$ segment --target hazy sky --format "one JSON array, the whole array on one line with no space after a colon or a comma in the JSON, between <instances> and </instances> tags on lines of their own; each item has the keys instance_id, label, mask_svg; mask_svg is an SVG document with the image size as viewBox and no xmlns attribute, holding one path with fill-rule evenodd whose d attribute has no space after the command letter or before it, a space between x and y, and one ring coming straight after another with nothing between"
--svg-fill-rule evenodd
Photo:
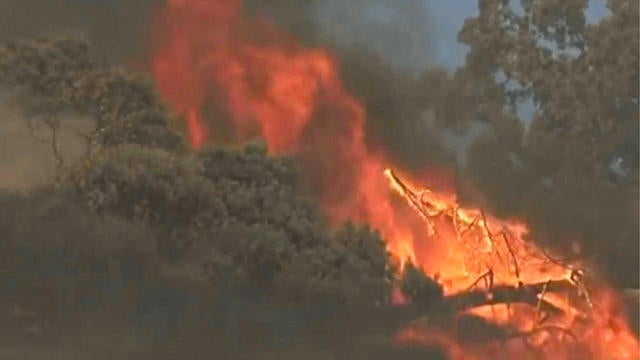
<instances>
[{"instance_id":1,"label":"hazy sky","mask_svg":"<svg viewBox=\"0 0 640 360\"><path fill-rule=\"evenodd\" d=\"M400 68L409 68L418 72L430 65L444 66L452 70L463 64L466 51L465 46L457 42L457 35L465 20L477 14L477 0L458 0L454 1L434 0L318 0L314 9L316 20L324 31L335 40L350 43L361 43L377 52L390 64ZM587 16L589 22L594 22L607 14L606 0L591 0ZM518 7L520 2L516 0L511 3Z\"/></svg>"},{"instance_id":2,"label":"hazy sky","mask_svg":"<svg viewBox=\"0 0 640 360\"><path fill-rule=\"evenodd\" d=\"M383 58L393 65L409 67L419 70L429 65L444 66L452 70L464 63L465 47L457 42L457 34L465 19L475 15L477 11L477 0L318 0L317 12L324 27L332 30L340 38L351 37L353 41L364 43L382 53ZM596 21L607 14L606 0L591 0L588 15L589 21ZM124 2L132 0L65 0L71 3L95 3ZM512 0L511 2L520 4L518 0Z\"/></svg>"}]
</instances>

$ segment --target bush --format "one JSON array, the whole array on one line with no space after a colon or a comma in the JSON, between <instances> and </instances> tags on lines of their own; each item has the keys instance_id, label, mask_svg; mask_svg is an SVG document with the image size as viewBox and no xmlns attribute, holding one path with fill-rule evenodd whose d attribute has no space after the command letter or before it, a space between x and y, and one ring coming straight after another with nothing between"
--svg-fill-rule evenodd
<instances>
[{"instance_id":1,"label":"bush","mask_svg":"<svg viewBox=\"0 0 640 360\"><path fill-rule=\"evenodd\" d=\"M111 244L106 257L136 249L138 240L111 230L125 231L132 223L142 226L155 245L146 256L160 273L181 274L200 284L216 284L230 281L237 285L259 285L300 298L327 297L339 302L370 303L385 301L393 274L383 240L369 228L346 224L334 232L328 229L316 203L304 195L299 164L291 157L269 157L263 144L250 144L242 149L208 149L196 154L188 154L172 120L147 79L120 69L100 69L93 63L86 43L73 39L54 39L12 44L0 49L0 83L20 89L32 99L40 99L25 104L45 113L54 113L67 106L96 115L97 126L91 137L93 147L85 161L66 172L48 196L59 199L60 208L57 216L72 216L61 209L69 206L78 215L79 222L71 225L68 218L59 218L57 223L42 224L42 229L57 229L64 234L67 224L76 231L72 237L92 236L86 242L64 245L71 249ZM30 251L36 251L40 245L20 237ZM38 195L32 195L17 202L31 203ZM46 239L46 233L30 234L35 239ZM24 221L35 224L38 220L29 215ZM137 251L128 257L135 260Z\"/></svg>"},{"instance_id":2,"label":"bush","mask_svg":"<svg viewBox=\"0 0 640 360\"><path fill-rule=\"evenodd\" d=\"M443 296L443 288L435 281L427 277L424 272L417 268L411 263L407 263L404 269L400 287L403 293L409 297L414 303L418 303L422 306L427 306Z\"/></svg>"}]
</instances>

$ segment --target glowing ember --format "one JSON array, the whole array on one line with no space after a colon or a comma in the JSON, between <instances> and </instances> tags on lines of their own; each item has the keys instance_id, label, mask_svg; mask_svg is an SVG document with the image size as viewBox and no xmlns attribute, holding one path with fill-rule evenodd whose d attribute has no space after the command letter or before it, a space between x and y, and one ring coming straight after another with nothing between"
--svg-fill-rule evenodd
<instances>
[{"instance_id":1,"label":"glowing ember","mask_svg":"<svg viewBox=\"0 0 640 360\"><path fill-rule=\"evenodd\" d=\"M155 44L152 69L160 94L174 111L186 118L192 148L200 149L209 139L209 127L204 124L204 106L216 106L219 113L233 124L240 143L256 136L265 139L271 154L291 153L299 158L311 183L320 194L326 215L336 224L348 219L368 224L379 230L388 243L388 250L403 264L409 260L430 275L437 274L447 297L480 290L489 305L504 292L537 283L527 306L480 306L468 311L499 324L509 324L520 332L520 337L499 344L491 342L470 347L460 345L451 337L429 328L410 328L401 338L442 343L454 358L511 358L527 353L532 345L547 358L581 358L638 359L638 343L626 326L623 315L617 312L616 297L604 287L586 292L579 264L563 265L526 240L527 226L517 221L501 221L477 209L461 209L452 193L421 191L384 168L389 162L383 153L371 151L365 142L365 110L342 86L334 59L325 50L305 48L264 19L244 17L240 0L169 0L157 14L153 32ZM395 304L406 304L409 300L396 289L391 297ZM547 308L560 309L560 313L550 318L543 318ZM389 179L392 186L411 206L399 200L389 187ZM430 183L432 172L419 177L421 183ZM557 291L563 283L569 291Z\"/></svg>"}]
</instances>

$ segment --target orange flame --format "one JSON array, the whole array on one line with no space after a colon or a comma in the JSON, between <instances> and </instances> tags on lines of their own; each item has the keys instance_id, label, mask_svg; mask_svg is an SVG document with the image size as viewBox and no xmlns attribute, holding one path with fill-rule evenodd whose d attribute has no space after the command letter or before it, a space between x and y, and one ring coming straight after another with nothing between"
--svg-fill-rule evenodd
<instances>
[{"instance_id":1,"label":"orange flame","mask_svg":"<svg viewBox=\"0 0 640 360\"><path fill-rule=\"evenodd\" d=\"M542 358L585 359L638 359L640 355L638 340L630 330L618 296L603 284L597 284L597 288L587 288L583 280L584 272L578 263L566 264L559 261L527 239L528 230L525 224L515 220L506 221L487 215L482 210L460 207L453 196L441 196L426 189L421 192L416 191L415 187L401 180L390 170L385 170L392 186L426 222L429 236L434 237L448 248L436 262L445 294L453 295L475 288L483 289L489 299L493 294L493 289L500 284L515 288L529 284L546 284L535 295L538 300L537 307L518 304L506 304L476 307L468 312L486 319L494 323L514 327L521 336L509 343L514 346L506 347L487 342L481 350L474 346L474 354L482 354L486 357L510 359L519 356L533 345ZM409 327L399 334L399 341L428 341L415 334L421 331ZM561 314L542 318L540 307L543 301L561 310ZM469 359L468 352L458 356L457 347L447 346L453 359ZM547 284L568 284L566 291L551 289ZM443 334L438 334L437 339L441 343ZM573 294L566 292L571 288L575 290ZM429 268L421 263L423 269Z\"/></svg>"},{"instance_id":2,"label":"orange flame","mask_svg":"<svg viewBox=\"0 0 640 360\"><path fill-rule=\"evenodd\" d=\"M348 219L369 224L380 232L387 241L389 251L403 264L409 260L431 275L438 273L446 294L454 294L466 289L491 268L493 284L513 284L572 278L572 269L551 262L532 244L526 241L527 227L519 221L501 221L474 209L462 209L452 193L421 191L418 201L409 199L407 190L418 193L413 186L398 181L385 167L389 159L380 151L372 151L365 141L366 110L343 88L334 58L326 50L305 48L263 18L244 17L240 0L169 0L156 15L152 34L155 42L151 67L160 94L173 110L186 118L192 147L199 150L209 139L209 127L203 122L205 106L216 106L219 114L234 125L239 141L243 142L257 136L265 139L271 154L291 153L299 158L311 183L321 195L323 210L335 225ZM607 300L600 316L580 334L591 342L589 348L597 358L633 359L638 357L637 342L619 316L608 307L613 303ZM510 313L495 308L474 310L477 314L498 322L514 321ZM578 321L579 311L568 311L562 325L574 326ZM449 341L447 347L461 358L471 357ZM437 174L434 169L419 177L422 183L433 181ZM520 315L519 327L525 329L536 318ZM395 289L391 301L401 304L407 299ZM563 298L555 299L550 295L548 301L557 301L561 308L571 308ZM410 202L409 207L389 188L389 179L393 189ZM555 351L554 355L571 359L569 351ZM431 215L423 219L415 215L414 210Z\"/></svg>"},{"instance_id":3,"label":"orange flame","mask_svg":"<svg viewBox=\"0 0 640 360\"><path fill-rule=\"evenodd\" d=\"M325 50L304 48L262 19L249 20L241 17L239 1L174 0L168 3L155 21L156 48L153 57L152 69L160 94L175 111L187 117L192 147L199 149L209 136L201 114L207 100L223 105L225 113L235 126L241 142L250 139L256 133L267 141L269 152L273 154L292 153L300 157L312 184L321 194L326 213L335 224L347 219L372 224L386 239L405 239L400 242L390 242L390 248L395 253L412 252L414 239L422 232L422 223L410 214L410 210L390 197L387 180L382 176L386 161L383 154L370 152L365 143L365 110L342 86L334 59Z\"/></svg>"}]
</instances>

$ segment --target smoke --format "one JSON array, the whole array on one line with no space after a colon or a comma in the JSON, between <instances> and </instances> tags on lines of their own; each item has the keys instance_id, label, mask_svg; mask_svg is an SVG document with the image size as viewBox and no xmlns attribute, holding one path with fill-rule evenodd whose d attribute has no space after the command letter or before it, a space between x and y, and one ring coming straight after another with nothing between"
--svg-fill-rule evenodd
<instances>
[{"instance_id":1,"label":"smoke","mask_svg":"<svg viewBox=\"0 0 640 360\"><path fill-rule=\"evenodd\" d=\"M395 72L401 72L415 77L434 63L436 56L434 45L434 23L425 0L400 0L391 2L380 0L356 0L347 2L336 0L306 0L302 1L280 0L246 0L245 4L254 14L265 15L277 22L279 26L307 42L344 49L358 47L366 50L392 67Z\"/></svg>"},{"instance_id":2,"label":"smoke","mask_svg":"<svg viewBox=\"0 0 640 360\"><path fill-rule=\"evenodd\" d=\"M91 43L96 56L100 61L113 63L129 61L139 56L144 48L146 42L147 20L153 6L160 2L155 0L31 0L27 1L17 0L5 0L0 3L0 43L37 37L62 36L81 36L87 38Z\"/></svg>"},{"instance_id":3,"label":"smoke","mask_svg":"<svg viewBox=\"0 0 640 360\"><path fill-rule=\"evenodd\" d=\"M392 2L377 0L359 0L346 2L338 0L326 0L315 3L313 7L313 16L318 25L321 38L326 42L334 43L344 47L352 47L358 45L362 45L378 56L395 70L415 75L423 71L432 64L434 59L433 22L431 18L425 1L419 0L400 0Z\"/></svg>"}]
</instances>

